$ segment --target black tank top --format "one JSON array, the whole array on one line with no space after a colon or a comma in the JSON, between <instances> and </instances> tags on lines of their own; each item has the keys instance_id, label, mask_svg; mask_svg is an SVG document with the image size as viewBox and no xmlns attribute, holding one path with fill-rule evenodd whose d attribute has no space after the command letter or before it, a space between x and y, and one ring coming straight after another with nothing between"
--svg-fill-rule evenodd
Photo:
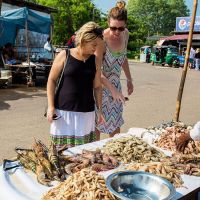
<instances>
[{"instance_id":1,"label":"black tank top","mask_svg":"<svg viewBox=\"0 0 200 200\"><path fill-rule=\"evenodd\" d=\"M68 51L69 54L68 59L60 85L57 94L55 98L55 108L61 110L67 111L84 112L89 112L94 111L94 105L93 86L93 82L95 77L96 69L95 61L95 57L96 56L92 55L84 62L77 59L70 54L70 51Z\"/></svg>"}]
</instances>

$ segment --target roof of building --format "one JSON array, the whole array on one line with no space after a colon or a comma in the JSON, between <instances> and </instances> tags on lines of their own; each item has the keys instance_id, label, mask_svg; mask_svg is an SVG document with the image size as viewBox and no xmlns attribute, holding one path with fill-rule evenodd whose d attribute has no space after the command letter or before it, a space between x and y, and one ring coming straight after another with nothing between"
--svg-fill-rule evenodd
<instances>
[{"instance_id":1,"label":"roof of building","mask_svg":"<svg viewBox=\"0 0 200 200\"><path fill-rule=\"evenodd\" d=\"M188 39L189 35L190 34L182 34L180 35L175 35L167 37L161 38L159 39L162 40L166 40L164 41L171 40L184 40ZM193 40L200 40L200 34L193 34Z\"/></svg>"},{"instance_id":2,"label":"roof of building","mask_svg":"<svg viewBox=\"0 0 200 200\"><path fill-rule=\"evenodd\" d=\"M42 12L49 13L56 12L58 11L54 8L49 7L38 4L31 2L30 2L27 0L2 0L3 3L5 3L18 6L21 7L28 7L28 8Z\"/></svg>"}]
</instances>

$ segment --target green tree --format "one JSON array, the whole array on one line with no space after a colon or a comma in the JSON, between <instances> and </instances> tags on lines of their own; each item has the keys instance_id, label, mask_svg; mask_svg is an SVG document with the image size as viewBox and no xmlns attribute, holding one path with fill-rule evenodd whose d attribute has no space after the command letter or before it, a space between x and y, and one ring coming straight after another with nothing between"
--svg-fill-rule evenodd
<instances>
[{"instance_id":1,"label":"green tree","mask_svg":"<svg viewBox=\"0 0 200 200\"><path fill-rule=\"evenodd\" d=\"M140 21L141 26L144 26L151 35L155 34L166 35L170 34L174 29L175 27L176 17L181 16L188 16L189 14L189 10L188 10L184 0L133 0L129 0L127 8L128 8L128 14L136 18Z\"/></svg>"},{"instance_id":2,"label":"green tree","mask_svg":"<svg viewBox=\"0 0 200 200\"><path fill-rule=\"evenodd\" d=\"M100 14L101 15L100 11L98 10L90 0L37 0L37 3L55 8L57 9L57 12L53 14L54 22L54 27L53 42L57 44L65 44L72 34L77 30L85 23L93 20L97 22L101 20Z\"/></svg>"},{"instance_id":3,"label":"green tree","mask_svg":"<svg viewBox=\"0 0 200 200\"><path fill-rule=\"evenodd\" d=\"M129 15L128 18L128 22L127 27L129 31L129 38L128 49L132 51L136 51L144 42L145 41L148 34L148 32L144 26L144 25L140 23L140 21L136 18L132 16Z\"/></svg>"}]
</instances>

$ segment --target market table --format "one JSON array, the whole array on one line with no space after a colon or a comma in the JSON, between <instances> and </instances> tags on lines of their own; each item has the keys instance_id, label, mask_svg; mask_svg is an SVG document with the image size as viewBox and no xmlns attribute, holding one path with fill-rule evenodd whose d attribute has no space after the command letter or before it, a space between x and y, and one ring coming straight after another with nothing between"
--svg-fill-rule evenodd
<instances>
[{"instance_id":1,"label":"market table","mask_svg":"<svg viewBox=\"0 0 200 200\"><path fill-rule=\"evenodd\" d=\"M6 171L3 170L3 165L0 165L0 200L39 200L48 190L58 184L58 182L54 181L52 187L47 187L38 183L36 177L33 173L29 172L28 173L24 171L23 167L19 167ZM200 200L200 177L191 176L187 175L181 175L184 182L184 187L178 188L176 190L176 195L174 199L187 200ZM63 153L71 155L81 153L83 149L94 150L97 148L101 148L110 138L103 140L75 147L68 149ZM139 135L146 130L145 129L139 128L131 128L131 132L117 135L113 138L118 138L123 137L129 135ZM100 172L105 178L116 170L116 169L105 172ZM169 155L171 152L163 151L164 153ZM19 163L11 163L10 166L14 165Z\"/></svg>"}]
</instances>

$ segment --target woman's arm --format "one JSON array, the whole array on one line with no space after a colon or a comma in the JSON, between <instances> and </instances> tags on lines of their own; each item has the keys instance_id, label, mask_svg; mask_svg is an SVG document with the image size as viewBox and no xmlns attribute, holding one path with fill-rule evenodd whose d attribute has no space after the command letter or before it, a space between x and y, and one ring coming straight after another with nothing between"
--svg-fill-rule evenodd
<instances>
[{"instance_id":1,"label":"woman's arm","mask_svg":"<svg viewBox=\"0 0 200 200\"><path fill-rule=\"evenodd\" d=\"M129 67L128 60L127 58L126 58L123 64L123 67L122 65L127 81L127 85L128 95L131 95L133 91L134 87L132 81L132 79Z\"/></svg>"},{"instance_id":2,"label":"woman's arm","mask_svg":"<svg viewBox=\"0 0 200 200\"><path fill-rule=\"evenodd\" d=\"M96 104L97 110L98 123L104 122L105 120L103 116L102 115L102 90L101 73L101 67L97 61L98 60L95 60L96 64L96 71L94 83L94 96Z\"/></svg>"},{"instance_id":3,"label":"woman's arm","mask_svg":"<svg viewBox=\"0 0 200 200\"><path fill-rule=\"evenodd\" d=\"M131 95L133 91L134 87L132 81L132 79L129 66L128 59L126 58L122 66L124 72L127 80L127 89L128 95ZM125 29L125 43L126 47L124 48L128 49L127 48L129 37L129 33L128 29Z\"/></svg>"},{"instance_id":4,"label":"woman's arm","mask_svg":"<svg viewBox=\"0 0 200 200\"><path fill-rule=\"evenodd\" d=\"M101 82L103 85L105 87L110 91L112 96L114 100L115 102L115 100L119 100L123 102L124 104L125 100L124 97L121 92L118 92L117 90L104 75L101 71ZM99 67L100 65L100 69L101 68L103 60L103 58L105 51L105 43L106 42L102 41L100 43L99 41L98 47L95 53L96 58L96 62Z\"/></svg>"},{"instance_id":5,"label":"woman's arm","mask_svg":"<svg viewBox=\"0 0 200 200\"><path fill-rule=\"evenodd\" d=\"M96 62L96 72L94 82L94 94L96 105L99 110L101 110L102 106L102 91L101 76L101 71L100 67Z\"/></svg>"},{"instance_id":6,"label":"woman's arm","mask_svg":"<svg viewBox=\"0 0 200 200\"><path fill-rule=\"evenodd\" d=\"M47 118L49 122L52 122L52 120L55 108L54 105L54 99L56 83L57 79L59 76L64 66L64 64L66 57L66 51L64 50L60 52L56 57L51 68L50 74L49 75L47 85L47 97L48 103Z\"/></svg>"}]
</instances>

